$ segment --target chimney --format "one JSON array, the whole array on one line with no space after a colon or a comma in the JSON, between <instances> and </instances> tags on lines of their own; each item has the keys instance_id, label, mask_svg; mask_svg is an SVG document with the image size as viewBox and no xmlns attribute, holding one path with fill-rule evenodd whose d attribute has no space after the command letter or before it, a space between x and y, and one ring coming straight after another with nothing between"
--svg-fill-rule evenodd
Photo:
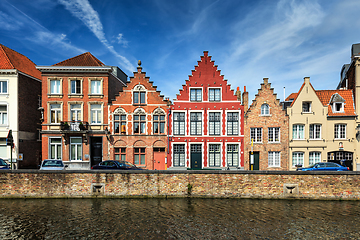
<instances>
[{"instance_id":1,"label":"chimney","mask_svg":"<svg viewBox=\"0 0 360 240\"><path fill-rule=\"evenodd\" d=\"M237 100L241 102L241 90L240 92L239 87L237 87L236 96L237 96Z\"/></svg>"},{"instance_id":2,"label":"chimney","mask_svg":"<svg viewBox=\"0 0 360 240\"><path fill-rule=\"evenodd\" d=\"M244 112L247 112L248 108L248 92L246 90L246 86L244 86L244 91L242 95L242 97L244 108Z\"/></svg>"},{"instance_id":3,"label":"chimney","mask_svg":"<svg viewBox=\"0 0 360 240\"><path fill-rule=\"evenodd\" d=\"M269 84L268 83L268 78L263 78L264 84L265 85Z\"/></svg>"},{"instance_id":4,"label":"chimney","mask_svg":"<svg viewBox=\"0 0 360 240\"><path fill-rule=\"evenodd\" d=\"M304 77L304 83L305 83L309 84L310 82L310 77Z\"/></svg>"}]
</instances>

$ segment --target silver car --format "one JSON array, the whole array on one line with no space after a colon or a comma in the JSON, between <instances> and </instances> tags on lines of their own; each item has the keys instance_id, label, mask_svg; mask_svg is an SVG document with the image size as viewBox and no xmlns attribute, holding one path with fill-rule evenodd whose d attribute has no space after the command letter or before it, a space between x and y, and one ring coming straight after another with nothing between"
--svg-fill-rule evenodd
<instances>
[{"instance_id":1,"label":"silver car","mask_svg":"<svg viewBox=\"0 0 360 240\"><path fill-rule=\"evenodd\" d=\"M41 164L40 166L40 170L66 170L64 169L68 166L66 164L65 166L62 160L44 160Z\"/></svg>"}]
</instances>

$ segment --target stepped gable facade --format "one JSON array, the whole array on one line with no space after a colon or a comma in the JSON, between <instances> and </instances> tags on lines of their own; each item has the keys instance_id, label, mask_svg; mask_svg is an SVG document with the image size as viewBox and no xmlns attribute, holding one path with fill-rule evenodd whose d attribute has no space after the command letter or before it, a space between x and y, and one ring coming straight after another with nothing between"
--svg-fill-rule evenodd
<instances>
[{"instance_id":1,"label":"stepped gable facade","mask_svg":"<svg viewBox=\"0 0 360 240\"><path fill-rule=\"evenodd\" d=\"M142 168L152 170L166 170L167 135L168 131L167 116L169 101L164 98L146 75L146 72L142 72L141 61L134 75L123 89L114 100L109 107L109 130L111 134L109 143L110 155L113 159L120 160L126 160Z\"/></svg>"},{"instance_id":2,"label":"stepped gable facade","mask_svg":"<svg viewBox=\"0 0 360 240\"><path fill-rule=\"evenodd\" d=\"M244 168L247 170L288 170L288 163L289 157L288 153L289 141L289 118L281 103L268 80L268 78L264 78L260 88L249 108L245 111L244 122L245 139L244 148Z\"/></svg>"},{"instance_id":3,"label":"stepped gable facade","mask_svg":"<svg viewBox=\"0 0 360 240\"><path fill-rule=\"evenodd\" d=\"M235 95L230 86L221 74L206 50L204 54L182 88L171 106L169 113L169 148L167 165L169 169L240 169L244 167L244 126L243 122L244 108L240 100L240 94Z\"/></svg>"},{"instance_id":4,"label":"stepped gable facade","mask_svg":"<svg viewBox=\"0 0 360 240\"><path fill-rule=\"evenodd\" d=\"M114 99L116 95L126 85L127 77L118 67L107 66L88 52L50 66L38 66L37 68L41 71L42 77L42 107L43 111L42 136L42 159L60 159L72 169L90 169L90 167L104 160L110 159L108 144L109 133L108 110L109 103Z\"/></svg>"}]
</instances>

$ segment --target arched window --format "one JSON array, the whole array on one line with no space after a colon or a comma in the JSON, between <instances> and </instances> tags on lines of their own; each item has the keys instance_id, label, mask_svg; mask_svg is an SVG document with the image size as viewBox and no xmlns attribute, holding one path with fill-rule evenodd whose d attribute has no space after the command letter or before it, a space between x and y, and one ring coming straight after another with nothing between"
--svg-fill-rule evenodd
<instances>
[{"instance_id":1,"label":"arched window","mask_svg":"<svg viewBox=\"0 0 360 240\"><path fill-rule=\"evenodd\" d=\"M117 134L126 134L126 112L125 110L121 108L116 108L114 112L114 133Z\"/></svg>"},{"instance_id":2,"label":"arched window","mask_svg":"<svg viewBox=\"0 0 360 240\"><path fill-rule=\"evenodd\" d=\"M268 104L263 104L261 107L261 115L269 115L270 113L269 109L270 111L270 109Z\"/></svg>"},{"instance_id":3,"label":"arched window","mask_svg":"<svg viewBox=\"0 0 360 240\"><path fill-rule=\"evenodd\" d=\"M133 115L133 126L134 134L145 134L146 132L146 112L141 108L137 108L139 109L136 109Z\"/></svg>"},{"instance_id":4,"label":"arched window","mask_svg":"<svg viewBox=\"0 0 360 240\"><path fill-rule=\"evenodd\" d=\"M153 113L153 133L156 134L161 134L165 133L165 111L163 109L159 108L157 108Z\"/></svg>"},{"instance_id":5,"label":"arched window","mask_svg":"<svg viewBox=\"0 0 360 240\"><path fill-rule=\"evenodd\" d=\"M141 85L138 85L134 87L133 92L133 104L146 104L146 91L145 87Z\"/></svg>"}]
</instances>

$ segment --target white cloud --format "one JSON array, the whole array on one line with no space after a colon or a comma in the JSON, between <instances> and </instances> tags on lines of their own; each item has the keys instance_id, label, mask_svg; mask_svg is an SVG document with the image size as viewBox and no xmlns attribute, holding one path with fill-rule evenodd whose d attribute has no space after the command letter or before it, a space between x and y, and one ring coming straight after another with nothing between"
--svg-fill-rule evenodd
<instances>
[{"instance_id":1,"label":"white cloud","mask_svg":"<svg viewBox=\"0 0 360 240\"><path fill-rule=\"evenodd\" d=\"M117 43L123 45L123 47L127 48L128 46L128 41L124 38L122 33L119 33L117 37L116 36L117 42Z\"/></svg>"},{"instance_id":2,"label":"white cloud","mask_svg":"<svg viewBox=\"0 0 360 240\"><path fill-rule=\"evenodd\" d=\"M129 61L126 57L120 55L108 41L105 36L100 18L98 14L91 5L88 0L59 0L60 3L64 5L67 10L76 17L80 19L99 40L104 46L108 48L111 53L121 61L119 64L123 66L130 71L134 71L135 68Z\"/></svg>"},{"instance_id":3,"label":"white cloud","mask_svg":"<svg viewBox=\"0 0 360 240\"><path fill-rule=\"evenodd\" d=\"M14 31L20 29L23 25L23 23L19 21L15 18L1 11L0 12L0 29L9 30L10 30Z\"/></svg>"}]
</instances>

